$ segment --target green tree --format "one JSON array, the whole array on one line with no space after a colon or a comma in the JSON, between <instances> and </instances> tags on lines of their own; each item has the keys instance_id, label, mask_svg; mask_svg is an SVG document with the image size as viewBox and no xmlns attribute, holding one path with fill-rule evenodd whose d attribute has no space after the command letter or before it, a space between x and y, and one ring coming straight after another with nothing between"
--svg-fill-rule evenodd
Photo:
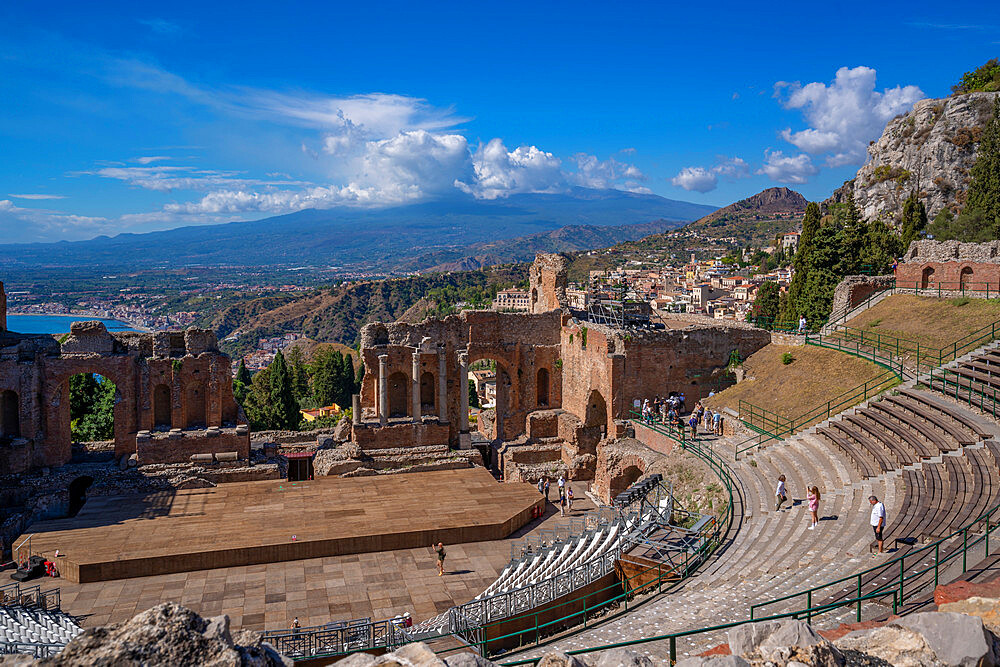
<instances>
[{"instance_id":1,"label":"green tree","mask_svg":"<svg viewBox=\"0 0 1000 667\"><path fill-rule=\"evenodd\" d=\"M962 94L979 91L988 92L1000 91L1000 60L993 58L975 70L964 74L959 84L952 86L952 94Z\"/></svg>"},{"instance_id":2,"label":"green tree","mask_svg":"<svg viewBox=\"0 0 1000 667\"><path fill-rule=\"evenodd\" d=\"M287 364L291 380L292 391L297 401L302 402L309 398L309 375L300 346L292 346L288 353Z\"/></svg>"},{"instance_id":3,"label":"green tree","mask_svg":"<svg viewBox=\"0 0 1000 667\"><path fill-rule=\"evenodd\" d=\"M889 273L893 260L901 256L905 251L907 246L903 242L900 236L888 225L881 220L875 220L867 225L866 239L861 253L861 263L872 266L877 274ZM926 213L923 220L926 221Z\"/></svg>"},{"instance_id":4,"label":"green tree","mask_svg":"<svg viewBox=\"0 0 1000 667\"><path fill-rule=\"evenodd\" d=\"M904 203L901 228L902 232L902 245L904 249L908 248L911 242L917 239L920 233L926 227L928 220L926 209L922 201L918 199L916 192L912 192Z\"/></svg>"},{"instance_id":5,"label":"green tree","mask_svg":"<svg viewBox=\"0 0 1000 667\"><path fill-rule=\"evenodd\" d=\"M478 394L476 390L476 385L474 380L470 379L468 382L469 398L469 407L479 408L480 406L479 398Z\"/></svg>"},{"instance_id":6,"label":"green tree","mask_svg":"<svg viewBox=\"0 0 1000 667\"><path fill-rule=\"evenodd\" d=\"M93 373L80 373L70 377L70 415L71 421L79 419L93 410L96 403L99 389L99 383Z\"/></svg>"},{"instance_id":7,"label":"green tree","mask_svg":"<svg viewBox=\"0 0 1000 667\"><path fill-rule=\"evenodd\" d=\"M241 359L236 375L233 381L233 392L236 402L245 409L246 398L249 391L252 379L243 359Z\"/></svg>"},{"instance_id":8,"label":"green tree","mask_svg":"<svg viewBox=\"0 0 1000 667\"><path fill-rule=\"evenodd\" d=\"M794 273L788 289L788 296L785 302L785 306L780 313L780 320L785 321L797 321L799 317L799 301L802 296L803 289L808 277L810 255L814 242L814 238L823 223L819 205L813 201L806 206L798 247L792 262Z\"/></svg>"},{"instance_id":9,"label":"green tree","mask_svg":"<svg viewBox=\"0 0 1000 667\"><path fill-rule=\"evenodd\" d=\"M343 372L343 391L345 396L344 403L340 403L341 408L344 409L351 407L353 394L358 393L356 386L354 365L353 356L348 353L344 355Z\"/></svg>"},{"instance_id":10,"label":"green tree","mask_svg":"<svg viewBox=\"0 0 1000 667\"><path fill-rule=\"evenodd\" d=\"M757 293L749 314L748 320L753 321L763 320L767 322L774 322L779 315L780 289L778 283L771 281L765 281L758 289Z\"/></svg>"},{"instance_id":11,"label":"green tree","mask_svg":"<svg viewBox=\"0 0 1000 667\"><path fill-rule=\"evenodd\" d=\"M312 391L316 404L320 406L325 406L333 403L336 395L336 371L334 363L334 351L331 346L326 345L318 347L312 358Z\"/></svg>"},{"instance_id":12,"label":"green tree","mask_svg":"<svg viewBox=\"0 0 1000 667\"><path fill-rule=\"evenodd\" d=\"M108 379L90 374L80 374L71 379L71 436L76 441L83 442L109 440L114 437L114 410L116 386ZM76 401L77 417L72 417L74 405L73 386L73 379L87 376L89 380L78 380Z\"/></svg>"},{"instance_id":13,"label":"green tree","mask_svg":"<svg viewBox=\"0 0 1000 667\"><path fill-rule=\"evenodd\" d=\"M981 215L979 232L973 240L984 240L1000 238L1000 95L994 101L992 116L983 131L977 153L976 160L970 172L972 178L967 194L964 212Z\"/></svg>"},{"instance_id":14,"label":"green tree","mask_svg":"<svg viewBox=\"0 0 1000 667\"><path fill-rule=\"evenodd\" d=\"M270 428L278 429L297 430L302 417L293 392L291 376L283 354L278 350L273 361L269 367L269 383L270 387L269 396L269 408L267 412L271 424Z\"/></svg>"}]
</instances>

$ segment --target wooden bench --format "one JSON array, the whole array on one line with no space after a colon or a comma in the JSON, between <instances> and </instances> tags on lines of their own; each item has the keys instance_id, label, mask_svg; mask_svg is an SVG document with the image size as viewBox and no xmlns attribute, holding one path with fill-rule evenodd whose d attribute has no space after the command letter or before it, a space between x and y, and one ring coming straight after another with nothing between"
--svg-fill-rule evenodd
<instances>
[{"instance_id":1,"label":"wooden bench","mask_svg":"<svg viewBox=\"0 0 1000 667\"><path fill-rule=\"evenodd\" d=\"M924 393L910 389L899 389L899 393L923 404L929 408L938 411L964 426L972 431L981 439L992 437L992 433L987 429L962 411L953 409L951 406L939 404Z\"/></svg>"},{"instance_id":2,"label":"wooden bench","mask_svg":"<svg viewBox=\"0 0 1000 667\"><path fill-rule=\"evenodd\" d=\"M928 447L923 440L919 438L911 431L905 427L897 425L880 413L873 412L873 414L863 415L845 415L844 419L870 433L889 447L897 450L897 457L901 459L906 456L906 464L910 464L922 459L937 455L939 450Z\"/></svg>"},{"instance_id":3,"label":"wooden bench","mask_svg":"<svg viewBox=\"0 0 1000 667\"><path fill-rule=\"evenodd\" d=\"M879 474L876 463L864 454L848 440L826 427L818 427L817 433L827 438L847 456L854 465L863 478L875 477Z\"/></svg>"},{"instance_id":4,"label":"wooden bench","mask_svg":"<svg viewBox=\"0 0 1000 667\"><path fill-rule=\"evenodd\" d=\"M973 370L964 366L959 366L948 369L953 373L985 386L995 389L1000 389L1000 377L996 377L988 374Z\"/></svg>"},{"instance_id":5,"label":"wooden bench","mask_svg":"<svg viewBox=\"0 0 1000 667\"><path fill-rule=\"evenodd\" d=\"M957 443L954 444L948 441L943 434L918 420L908 415L903 411L893 407L891 404L882 401L871 404L870 408L876 411L880 411L889 416L895 419L901 424L916 432L939 447L942 452L954 450L957 446Z\"/></svg>"},{"instance_id":6,"label":"wooden bench","mask_svg":"<svg viewBox=\"0 0 1000 667\"><path fill-rule=\"evenodd\" d=\"M947 421L943 420L936 414L929 414L930 410L920 403L905 397L892 396L884 399L944 432L961 445L971 445L978 441L978 437L964 428L960 428Z\"/></svg>"},{"instance_id":7,"label":"wooden bench","mask_svg":"<svg viewBox=\"0 0 1000 667\"><path fill-rule=\"evenodd\" d=\"M930 541L926 539L933 531L940 519L939 514L941 510L942 501L945 497L944 490L945 478L942 477L940 468L941 464L925 463L923 469L923 475L927 492L927 499L920 522L913 531L914 535L921 541Z\"/></svg>"},{"instance_id":8,"label":"wooden bench","mask_svg":"<svg viewBox=\"0 0 1000 667\"><path fill-rule=\"evenodd\" d=\"M860 431L849 424L842 421L832 421L829 426L838 430L858 444L876 463L881 468L881 472L886 472L898 468L898 462L891 456L889 451L879 442L873 440Z\"/></svg>"}]
</instances>

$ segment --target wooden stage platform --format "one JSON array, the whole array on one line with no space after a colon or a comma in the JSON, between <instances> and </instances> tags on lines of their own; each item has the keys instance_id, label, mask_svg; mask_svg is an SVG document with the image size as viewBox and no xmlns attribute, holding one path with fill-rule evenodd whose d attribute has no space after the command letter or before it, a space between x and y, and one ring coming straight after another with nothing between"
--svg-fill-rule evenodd
<instances>
[{"instance_id":1,"label":"wooden stage platform","mask_svg":"<svg viewBox=\"0 0 1000 667\"><path fill-rule=\"evenodd\" d=\"M543 506L542 498L531 484L498 483L484 468L464 469L350 478L326 477L304 482L270 481L222 484L214 488L181 490L143 495L90 497L77 517L40 522L31 526L31 551L51 557L59 549L58 567L63 578L80 583L426 546L441 541L448 544L502 539L529 522L534 508Z\"/></svg>"}]
</instances>

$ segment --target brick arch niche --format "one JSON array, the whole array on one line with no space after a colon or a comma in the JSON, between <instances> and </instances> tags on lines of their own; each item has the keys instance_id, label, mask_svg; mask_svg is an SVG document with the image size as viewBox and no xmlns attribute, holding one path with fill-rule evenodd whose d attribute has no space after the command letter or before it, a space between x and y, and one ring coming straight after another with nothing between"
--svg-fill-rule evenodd
<instances>
[{"instance_id":1,"label":"brick arch niche","mask_svg":"<svg viewBox=\"0 0 1000 667\"><path fill-rule=\"evenodd\" d=\"M15 438L20 437L20 416L19 397L17 393L11 390L0 391L0 439Z\"/></svg>"}]
</instances>

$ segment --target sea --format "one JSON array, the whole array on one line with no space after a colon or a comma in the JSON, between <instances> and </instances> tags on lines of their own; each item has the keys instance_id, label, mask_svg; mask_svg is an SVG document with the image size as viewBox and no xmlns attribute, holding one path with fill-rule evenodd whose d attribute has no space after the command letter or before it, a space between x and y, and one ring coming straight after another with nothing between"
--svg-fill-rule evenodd
<instances>
[{"instance_id":1,"label":"sea","mask_svg":"<svg viewBox=\"0 0 1000 667\"><path fill-rule=\"evenodd\" d=\"M135 331L135 328L121 321L110 319L92 318L80 315L16 314L7 314L7 329L14 332L23 333L46 334L56 334L69 333L72 321L89 321L98 320L104 323L108 331Z\"/></svg>"}]
</instances>

